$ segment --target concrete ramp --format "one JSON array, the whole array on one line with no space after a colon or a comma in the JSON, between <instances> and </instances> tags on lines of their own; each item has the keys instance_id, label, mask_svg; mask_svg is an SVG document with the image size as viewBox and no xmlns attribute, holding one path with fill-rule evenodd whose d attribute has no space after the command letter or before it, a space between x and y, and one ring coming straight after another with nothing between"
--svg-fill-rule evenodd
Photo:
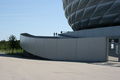
<instances>
[{"instance_id":1,"label":"concrete ramp","mask_svg":"<svg viewBox=\"0 0 120 80\"><path fill-rule=\"evenodd\" d=\"M74 61L89 61L87 62L94 61L107 61L107 38L103 37L85 38L69 38L53 37L40 37L27 34L21 34L20 39L20 44L23 49L28 52L34 55L45 58L53 60L57 60Z\"/></svg>"}]
</instances>

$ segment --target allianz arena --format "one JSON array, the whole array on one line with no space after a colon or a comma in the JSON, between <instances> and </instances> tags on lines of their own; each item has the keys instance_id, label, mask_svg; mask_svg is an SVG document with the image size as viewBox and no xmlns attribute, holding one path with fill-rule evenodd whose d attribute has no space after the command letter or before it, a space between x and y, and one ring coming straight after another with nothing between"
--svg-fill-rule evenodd
<instances>
[{"instance_id":1,"label":"allianz arena","mask_svg":"<svg viewBox=\"0 0 120 80\"><path fill-rule=\"evenodd\" d=\"M109 56L116 56L117 59L119 56L119 62L120 60L120 0L62 0L65 13L65 15L68 20L69 25L71 26L74 31L70 32L62 33L58 35L60 36L34 36L26 33L22 33L20 36L20 44L23 49L25 52L39 57L42 58L53 60L72 61L85 61L90 62L103 61L107 61L109 60Z\"/></svg>"},{"instance_id":2,"label":"allianz arena","mask_svg":"<svg viewBox=\"0 0 120 80\"><path fill-rule=\"evenodd\" d=\"M105 27L114 26L120 25L120 0L63 0L63 3L66 17L68 20L69 25L71 26L73 30L77 31L78 30L86 29L97 28Z\"/></svg>"}]
</instances>

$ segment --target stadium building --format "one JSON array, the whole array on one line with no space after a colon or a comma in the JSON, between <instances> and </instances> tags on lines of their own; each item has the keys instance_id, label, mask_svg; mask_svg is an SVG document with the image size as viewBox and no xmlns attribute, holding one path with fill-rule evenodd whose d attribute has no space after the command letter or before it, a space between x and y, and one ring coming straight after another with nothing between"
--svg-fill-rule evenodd
<instances>
[{"instance_id":1,"label":"stadium building","mask_svg":"<svg viewBox=\"0 0 120 80\"><path fill-rule=\"evenodd\" d=\"M63 0L63 5L65 13L65 15L67 19L69 24L74 31L72 32L63 33L56 37L35 36L25 33L21 34L20 41L21 47L27 52L36 56L52 60L56 60L75 61L108 61L109 57L108 59L108 55L118 57L120 53L119 54L120 50L120 0Z\"/></svg>"}]
</instances>

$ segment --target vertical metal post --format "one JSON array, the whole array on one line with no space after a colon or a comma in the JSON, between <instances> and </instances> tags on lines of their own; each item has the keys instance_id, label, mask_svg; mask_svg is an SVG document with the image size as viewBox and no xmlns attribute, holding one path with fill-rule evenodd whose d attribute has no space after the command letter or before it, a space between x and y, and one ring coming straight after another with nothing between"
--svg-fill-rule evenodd
<instances>
[{"instance_id":1,"label":"vertical metal post","mask_svg":"<svg viewBox=\"0 0 120 80\"><path fill-rule=\"evenodd\" d=\"M120 40L119 38L118 45L118 60L120 63Z\"/></svg>"}]
</instances>

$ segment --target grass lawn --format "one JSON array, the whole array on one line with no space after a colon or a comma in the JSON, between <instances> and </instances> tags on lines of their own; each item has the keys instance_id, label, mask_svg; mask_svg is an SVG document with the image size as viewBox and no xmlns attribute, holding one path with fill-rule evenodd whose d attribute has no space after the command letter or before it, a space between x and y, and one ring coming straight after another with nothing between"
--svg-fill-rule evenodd
<instances>
[{"instance_id":1,"label":"grass lawn","mask_svg":"<svg viewBox=\"0 0 120 80\"><path fill-rule=\"evenodd\" d=\"M12 54L23 53L23 50L21 49L15 49L13 50L0 50L0 52L3 52L7 54Z\"/></svg>"}]
</instances>

